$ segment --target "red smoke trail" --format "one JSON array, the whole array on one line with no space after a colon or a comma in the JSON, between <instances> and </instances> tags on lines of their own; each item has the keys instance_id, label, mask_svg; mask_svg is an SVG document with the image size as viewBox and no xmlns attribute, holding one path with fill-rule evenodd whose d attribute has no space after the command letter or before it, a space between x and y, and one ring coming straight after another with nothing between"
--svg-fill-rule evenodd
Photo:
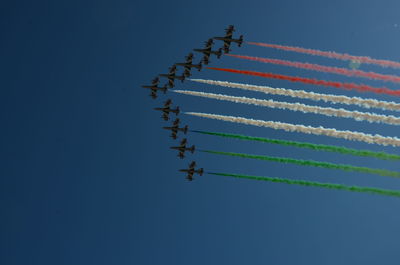
<instances>
[{"instance_id":1,"label":"red smoke trail","mask_svg":"<svg viewBox=\"0 0 400 265\"><path fill-rule=\"evenodd\" d=\"M352 60L362 62L360 63L374 64L386 67L400 68L400 62L394 62L394 61L374 59L366 56L356 56L327 51L322 51L313 49L309 49L291 46L278 45L274 44L263 43L251 42L247 42L248 44L272 48L301 53L320 56L337 59L344 60Z\"/></svg>"},{"instance_id":2,"label":"red smoke trail","mask_svg":"<svg viewBox=\"0 0 400 265\"><path fill-rule=\"evenodd\" d=\"M329 81L306 78L291 76L270 73L266 73L253 71L240 70L232 69L221 68L207 67L209 69L228 72L249 75L275 79L285 80L293 82L298 82L307 84L325 86L338 88L348 90L355 90L359 92L371 92L379 94L384 94L394 96L400 96L400 90L391 90L387 88L379 88L361 84L362 85L351 83L346 83Z\"/></svg>"},{"instance_id":3,"label":"red smoke trail","mask_svg":"<svg viewBox=\"0 0 400 265\"><path fill-rule=\"evenodd\" d=\"M364 77L366 78L378 80L389 81L397 83L400 83L400 77L391 75L385 75L372 72L368 72L357 70L351 70L343 68L332 67L313 64L308 63L294 62L284 60L265 58L254 57L250 56L246 56L230 54L225 54L228 56L244 59L266 63L270 63L275 64L299 68L323 72L333 73L348 76Z\"/></svg>"}]
</instances>

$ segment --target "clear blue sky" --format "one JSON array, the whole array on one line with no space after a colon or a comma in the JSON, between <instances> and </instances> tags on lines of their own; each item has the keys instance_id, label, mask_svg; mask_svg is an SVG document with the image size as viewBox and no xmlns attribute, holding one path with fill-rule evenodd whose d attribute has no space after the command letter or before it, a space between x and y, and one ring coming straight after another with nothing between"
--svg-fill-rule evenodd
<instances>
[{"instance_id":1,"label":"clear blue sky","mask_svg":"<svg viewBox=\"0 0 400 265\"><path fill-rule=\"evenodd\" d=\"M287 1L141 1L8 1L0 4L0 135L0 202L1 210L0 247L0 265L93 264L194 264L272 264L276 265L299 264L315 265L344 264L398 264L400 253L398 249L400 199L205 175L190 183L177 171L193 159L206 170L311 180L400 190L400 181L377 176L226 157L197 153L182 161L167 147L175 143L161 127L167 125L152 108L161 105L166 96L154 101L141 86L198 47L208 38L222 33L226 25L233 24L246 40L292 45L400 61L400 3L396 1ZM181 95L168 94L185 111L202 111L272 120L398 136L399 129L394 126L372 124L322 116L223 103ZM190 134L188 140L199 148L299 158L400 170L398 163L254 143ZM323 137L310 136L212 121L181 115L180 119L192 129L228 132L384 151L400 154L398 149ZM212 59L211 66L236 68L387 86L396 90L396 85L356 78L349 78L227 58ZM203 70L192 77L234 81L330 93L353 95L358 93ZM346 67L345 62L245 45L239 49L234 46L235 53L303 61ZM184 82L177 89L192 89L236 95L269 96ZM399 75L399 70L361 65L361 69ZM364 94L369 97L400 102L397 98ZM294 101L280 97L271 98Z\"/></svg>"}]
</instances>

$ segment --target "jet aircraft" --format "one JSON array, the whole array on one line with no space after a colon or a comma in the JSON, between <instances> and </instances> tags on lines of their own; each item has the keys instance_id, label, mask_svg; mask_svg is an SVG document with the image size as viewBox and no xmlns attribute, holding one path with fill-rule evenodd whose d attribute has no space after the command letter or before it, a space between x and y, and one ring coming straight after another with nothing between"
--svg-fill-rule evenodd
<instances>
[{"instance_id":1,"label":"jet aircraft","mask_svg":"<svg viewBox=\"0 0 400 265\"><path fill-rule=\"evenodd\" d=\"M172 88L174 85L174 80L176 79L181 80L182 83L185 79L185 77L184 75L178 76L176 74L176 65L172 65L174 66L170 67L170 70L168 74L161 74L158 76L166 77L168 80L168 85Z\"/></svg>"},{"instance_id":2,"label":"jet aircraft","mask_svg":"<svg viewBox=\"0 0 400 265\"><path fill-rule=\"evenodd\" d=\"M194 180L193 179L193 175L196 173L200 175L200 176L202 175L204 171L203 168L199 168L198 170L195 169L196 165L195 161L194 161L189 164L189 168L187 169L181 169L178 171L182 172L186 172L187 174L186 180L187 178L190 181Z\"/></svg>"},{"instance_id":3,"label":"jet aircraft","mask_svg":"<svg viewBox=\"0 0 400 265\"><path fill-rule=\"evenodd\" d=\"M163 129L171 130L171 136L173 139L177 139L177 134L180 130L181 131L185 134L186 134L188 130L188 126L187 125L181 128L179 128L180 119L179 121L178 117L173 123L174 124L170 127L163 127Z\"/></svg>"},{"instance_id":4,"label":"jet aircraft","mask_svg":"<svg viewBox=\"0 0 400 265\"><path fill-rule=\"evenodd\" d=\"M230 44L233 42L237 43L240 48L243 42L243 35L240 36L239 39L233 39L233 33L235 30L233 25L230 25L225 31L226 33L224 37L214 37L213 39L224 41L224 46L223 48L225 53L229 53L230 49Z\"/></svg>"},{"instance_id":5,"label":"jet aircraft","mask_svg":"<svg viewBox=\"0 0 400 265\"><path fill-rule=\"evenodd\" d=\"M144 85L141 87L146 88L151 90L151 94L150 95L153 99L157 98L157 91L163 91L164 93L165 94L167 90L167 85L166 85L163 87L158 87L159 82L159 78L157 77L153 79L152 84L153 85Z\"/></svg>"},{"instance_id":6,"label":"jet aircraft","mask_svg":"<svg viewBox=\"0 0 400 265\"><path fill-rule=\"evenodd\" d=\"M202 66L201 62L198 64L193 64L193 53L191 53L187 56L186 57L186 62L184 63L176 63L176 65L182 66L186 69L184 70L190 71L192 67L193 68L197 68L199 72L201 70Z\"/></svg>"},{"instance_id":7,"label":"jet aircraft","mask_svg":"<svg viewBox=\"0 0 400 265\"><path fill-rule=\"evenodd\" d=\"M185 137L180 143L180 145L178 146L174 146L169 148L177 150L179 151L178 158L179 156L182 160L185 156L185 151L191 151L189 152L194 153L195 149L195 146L189 147L186 146L187 142L187 140Z\"/></svg>"},{"instance_id":8,"label":"jet aircraft","mask_svg":"<svg viewBox=\"0 0 400 265\"><path fill-rule=\"evenodd\" d=\"M171 105L172 103L171 99L168 99L165 103L163 107L159 108L153 108L156 110L162 111L163 113L162 118L167 121L168 119L169 121L169 113L171 112L176 114L177 116L179 113L179 107L176 107L176 109L171 109Z\"/></svg>"},{"instance_id":9,"label":"jet aircraft","mask_svg":"<svg viewBox=\"0 0 400 265\"><path fill-rule=\"evenodd\" d=\"M213 54L217 56L217 58L220 58L222 54L222 48L216 51L212 50L213 41L214 40L210 39L206 42L205 43L205 48L203 49L194 49L194 51L199 52L204 54L203 60L201 61L205 64L208 64L209 62L209 57Z\"/></svg>"}]
</instances>

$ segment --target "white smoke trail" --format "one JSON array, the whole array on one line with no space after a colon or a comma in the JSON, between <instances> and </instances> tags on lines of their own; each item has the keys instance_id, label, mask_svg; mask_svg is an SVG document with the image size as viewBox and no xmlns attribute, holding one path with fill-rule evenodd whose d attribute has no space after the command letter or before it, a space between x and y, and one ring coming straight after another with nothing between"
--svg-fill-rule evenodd
<instances>
[{"instance_id":1,"label":"white smoke trail","mask_svg":"<svg viewBox=\"0 0 400 265\"><path fill-rule=\"evenodd\" d=\"M290 132L299 132L309 134L331 136L329 137L342 138L348 140L359 141L368 143L373 144L377 144L386 146L388 145L396 147L400 147L400 138L394 137L387 137L376 134L375 135L367 134L359 132L347 131L340 131L332 128L316 127L294 124L271 121L256 120L240 117L229 116L212 114L193 112L186 112L185 114L206 118L219 120L242 124L264 127L275 129L284 130Z\"/></svg>"},{"instance_id":2,"label":"white smoke trail","mask_svg":"<svg viewBox=\"0 0 400 265\"><path fill-rule=\"evenodd\" d=\"M295 111L300 111L304 113L312 113L335 117L348 118L352 118L358 121L364 121L380 123L384 123L394 125L400 125L400 118L394 116L388 115L381 115L373 113L355 111L351 111L340 108L339 109L314 106L307 105L299 103L292 103L282 102L271 100L264 100L252 98L231 96L227 95L201 92L184 90L173 90L173 92L189 95L202 97L233 102L238 103L250 104L254 105L280 109L287 109Z\"/></svg>"},{"instance_id":3,"label":"white smoke trail","mask_svg":"<svg viewBox=\"0 0 400 265\"><path fill-rule=\"evenodd\" d=\"M282 88L274 88L266 86L261 86L229 82L225 81L206 80L200 79L188 79L195 82L226 87L236 88L253 91L262 92L268 94L281 95L288 96L296 98L301 98L308 99L316 101L320 101L350 105L355 105L366 108L377 108L385 110L400 111L400 104L393 102L374 100L376 99L365 99L358 97L352 97L342 96L327 94L323 94L311 92L307 92L303 90L294 90Z\"/></svg>"}]
</instances>

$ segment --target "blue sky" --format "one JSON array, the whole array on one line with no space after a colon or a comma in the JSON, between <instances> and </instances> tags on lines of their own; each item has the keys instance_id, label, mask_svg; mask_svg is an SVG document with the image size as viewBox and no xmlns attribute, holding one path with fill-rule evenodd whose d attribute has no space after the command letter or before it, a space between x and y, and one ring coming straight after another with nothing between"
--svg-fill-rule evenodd
<instances>
[{"instance_id":1,"label":"blue sky","mask_svg":"<svg viewBox=\"0 0 400 265\"><path fill-rule=\"evenodd\" d=\"M193 159L206 170L311 180L400 190L399 180L370 175L297 166L196 153L181 161L169 147L175 143L161 127L167 125L153 109L169 97L185 111L198 111L353 130L396 137L399 131L396 127L322 116L224 103L174 94L153 101L141 86L178 61L210 37L220 34L227 25L234 24L245 40L275 43L342 52L400 61L399 48L400 34L398 12L400 5L397 1L207 1L198 2L176 1L41 1L2 2L0 10L1 43L0 118L2 127L0 144L0 200L2 219L0 239L0 264L192 264L398 264L399 200L394 198L203 175L189 184L177 170L187 165ZM188 141L200 148L298 158L399 170L399 163L248 142L188 133ZM346 146L400 154L397 148L229 124L181 115L181 121L192 129L239 133L257 136ZM395 90L398 85L357 78L350 78L228 58L212 59L210 66L243 69L387 86ZM204 70L193 74L193 78L206 78L354 96L361 94L285 82ZM346 67L346 62L244 45L232 51L240 54L268 57ZM186 82L175 88L270 98L266 95ZM362 70L398 74L399 70L361 65ZM362 96L399 102L396 98L366 94ZM296 100L276 96L271 98L292 102Z\"/></svg>"}]
</instances>

